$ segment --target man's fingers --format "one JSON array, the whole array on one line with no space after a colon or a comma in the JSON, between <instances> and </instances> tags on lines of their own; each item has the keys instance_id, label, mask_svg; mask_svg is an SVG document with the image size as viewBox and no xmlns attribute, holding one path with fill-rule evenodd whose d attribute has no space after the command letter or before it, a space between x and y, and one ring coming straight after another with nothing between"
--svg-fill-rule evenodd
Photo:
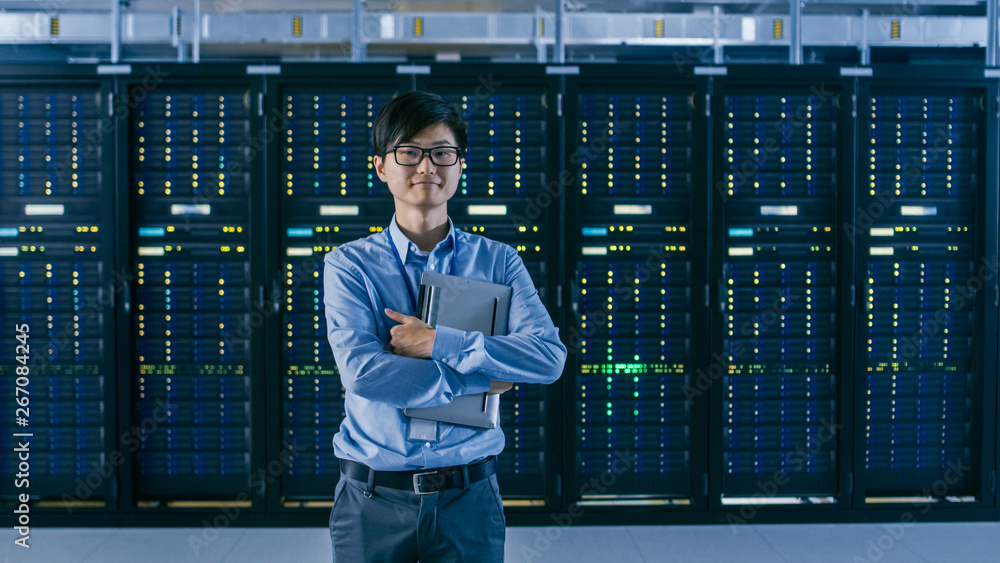
<instances>
[{"instance_id":1,"label":"man's fingers","mask_svg":"<svg viewBox=\"0 0 1000 563\"><path fill-rule=\"evenodd\" d=\"M395 311L388 308L384 308L385 312L388 317L398 322L403 323L409 322L416 319L415 318Z\"/></svg>"},{"instance_id":2,"label":"man's fingers","mask_svg":"<svg viewBox=\"0 0 1000 563\"><path fill-rule=\"evenodd\" d=\"M491 386L489 390L488 389L488 394L501 394L513 388L513 382L491 381Z\"/></svg>"}]
</instances>

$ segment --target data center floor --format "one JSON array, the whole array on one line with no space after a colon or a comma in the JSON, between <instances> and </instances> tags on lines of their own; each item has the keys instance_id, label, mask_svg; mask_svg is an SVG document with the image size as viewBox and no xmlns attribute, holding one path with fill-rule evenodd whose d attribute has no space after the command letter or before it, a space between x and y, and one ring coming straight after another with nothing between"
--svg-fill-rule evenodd
<instances>
[{"instance_id":1,"label":"data center floor","mask_svg":"<svg viewBox=\"0 0 1000 563\"><path fill-rule=\"evenodd\" d=\"M1000 523L923 523L894 527L881 524L805 524L726 526L608 526L560 528L514 527L507 529L506 563L545 562L649 563L658 562L823 563L827 562L932 563L996 563L1000 549ZM322 528L228 528L206 538L198 528L32 528L29 551L14 545L15 531L4 532L3 563L21 562L172 563L185 561L226 562L331 561L328 531Z\"/></svg>"}]
</instances>

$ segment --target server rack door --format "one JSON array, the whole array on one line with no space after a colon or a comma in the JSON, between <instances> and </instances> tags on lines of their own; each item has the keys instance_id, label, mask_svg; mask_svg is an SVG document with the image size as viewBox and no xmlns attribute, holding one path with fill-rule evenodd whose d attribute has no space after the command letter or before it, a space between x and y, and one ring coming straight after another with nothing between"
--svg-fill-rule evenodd
<instances>
[{"instance_id":1,"label":"server rack door","mask_svg":"<svg viewBox=\"0 0 1000 563\"><path fill-rule=\"evenodd\" d=\"M131 200L130 264L137 277L131 303L131 365L134 426L154 428L140 437L133 488L137 505L143 506L167 500L176 503L238 499L249 507L251 480L251 336L251 260L255 250L251 244L252 217L251 164L257 150L251 137L251 93L249 84L204 83L197 86L164 84L150 91L137 84L130 87L128 184Z\"/></svg>"},{"instance_id":2,"label":"server rack door","mask_svg":"<svg viewBox=\"0 0 1000 563\"><path fill-rule=\"evenodd\" d=\"M905 88L876 85L862 91L859 109L862 120L860 144L864 166L859 167L858 268L863 298L858 340L858 372L865 380L859 385L865 408L858 413L865 437L864 458L856 460L859 485L867 503L890 502L898 498L929 497L927 502L973 501L979 494L982 428L983 344L983 281L977 272L981 266L996 267L982 254L984 229L984 89L921 84ZM943 491L934 488L948 478Z\"/></svg>"},{"instance_id":3,"label":"server rack door","mask_svg":"<svg viewBox=\"0 0 1000 563\"><path fill-rule=\"evenodd\" d=\"M340 472L332 441L344 417L343 389L327 335L323 291L323 256L341 244L385 230L391 218L392 196L374 172L370 144L371 127L381 108L392 99L396 84L370 79L364 85L344 79L342 83L281 84L278 95L284 122L277 167L280 179L279 277L278 281L280 310L281 438L298 452L286 472L281 475L281 499L286 505L302 501L331 501Z\"/></svg>"},{"instance_id":4,"label":"server rack door","mask_svg":"<svg viewBox=\"0 0 1000 563\"><path fill-rule=\"evenodd\" d=\"M114 384L113 327L114 208L105 203L113 200L108 134L101 124L107 110L107 85L91 81L74 84L21 80L16 84L0 84L0 287L0 315L3 339L0 349L0 377L4 406L2 467L5 475L1 497L12 500L25 493L35 500L61 501L69 509L92 507L115 510L116 463L108 457L115 428L113 409Z\"/></svg>"},{"instance_id":5,"label":"server rack door","mask_svg":"<svg viewBox=\"0 0 1000 563\"><path fill-rule=\"evenodd\" d=\"M722 109L717 117L717 173L724 183L718 195L718 302L722 317L719 357L725 373L717 400L721 400L722 500L724 504L764 494L774 502L798 502L807 497L831 497L838 492L838 406L839 352L837 315L839 206L842 179L839 175L839 91L792 83L775 88L729 83L716 95Z\"/></svg>"},{"instance_id":6,"label":"server rack door","mask_svg":"<svg viewBox=\"0 0 1000 563\"><path fill-rule=\"evenodd\" d=\"M998 326L1000 319L1000 277L994 272L985 285L991 289L988 301L983 311L985 326L983 334L984 366L984 378L983 397L993 397L992 405L988 401L984 407L984 428L993 430L992 438L984 431L984 469L986 477L986 489L992 492L994 508L1000 507L1000 494L997 490L997 474L1000 469L1000 397L1000 383L998 373L1000 346L991 353L992 344L1000 340ZM994 80L988 86L986 101L986 113L987 117L985 133L984 158L986 165L985 186L1000 185L1000 92L1000 83ZM1000 190L986 190L984 199L985 229L983 256L1000 259L1000 194ZM988 454L991 447L993 455Z\"/></svg>"},{"instance_id":7,"label":"server rack door","mask_svg":"<svg viewBox=\"0 0 1000 563\"><path fill-rule=\"evenodd\" d=\"M568 104L569 158L575 177L571 192L567 234L573 274L571 306L574 325L566 330L574 397L572 486L567 501L580 503L633 502L686 504L703 492L693 487L692 464L708 455L703 442L693 444L692 402L687 391L692 387L695 352L701 344L696 335L705 311L699 304L704 280L696 274L706 251L696 232L705 226L698 218L696 199L694 84L687 88L674 84L660 88L616 87L614 94L602 84L581 84Z\"/></svg>"},{"instance_id":8,"label":"server rack door","mask_svg":"<svg viewBox=\"0 0 1000 563\"><path fill-rule=\"evenodd\" d=\"M544 82L493 73L487 79L475 70L465 73L437 68L419 86L438 94L459 108L469 125L469 139L464 172L455 196L449 204L449 214L457 228L509 244L518 251L545 305L554 319L555 285L552 280L559 261L557 241L558 208L553 197L525 211L545 190L552 173L548 107L549 92ZM498 466L498 481L507 505L529 505L547 496L549 467L558 457L552 455L547 441L547 412L551 403L549 386L516 384L500 399L500 418L506 441Z\"/></svg>"}]
</instances>

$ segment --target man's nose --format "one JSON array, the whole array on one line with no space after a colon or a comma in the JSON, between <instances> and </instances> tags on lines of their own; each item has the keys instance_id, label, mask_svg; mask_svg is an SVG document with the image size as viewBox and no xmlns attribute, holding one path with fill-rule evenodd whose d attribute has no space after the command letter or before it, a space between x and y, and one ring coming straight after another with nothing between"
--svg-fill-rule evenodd
<instances>
[{"instance_id":1,"label":"man's nose","mask_svg":"<svg viewBox=\"0 0 1000 563\"><path fill-rule=\"evenodd\" d=\"M436 171L436 167L433 162L431 158L430 153L425 153L421 155L421 158L416 167L417 171L424 173L430 173Z\"/></svg>"}]
</instances>

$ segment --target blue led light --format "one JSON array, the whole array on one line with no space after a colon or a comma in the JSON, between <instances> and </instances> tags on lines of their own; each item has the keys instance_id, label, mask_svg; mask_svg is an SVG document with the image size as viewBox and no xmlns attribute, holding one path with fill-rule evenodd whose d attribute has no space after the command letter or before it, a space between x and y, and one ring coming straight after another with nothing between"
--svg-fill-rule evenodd
<instances>
[{"instance_id":1,"label":"blue led light","mask_svg":"<svg viewBox=\"0 0 1000 563\"><path fill-rule=\"evenodd\" d=\"M287 228L287 237L312 237L312 229L306 228Z\"/></svg>"},{"instance_id":2,"label":"blue led light","mask_svg":"<svg viewBox=\"0 0 1000 563\"><path fill-rule=\"evenodd\" d=\"M14 237L18 236L18 230L15 228L0 228L0 237Z\"/></svg>"},{"instance_id":3,"label":"blue led light","mask_svg":"<svg viewBox=\"0 0 1000 563\"><path fill-rule=\"evenodd\" d=\"M728 231L729 236L734 237L749 237L753 236L753 228L730 228Z\"/></svg>"},{"instance_id":4,"label":"blue led light","mask_svg":"<svg viewBox=\"0 0 1000 563\"><path fill-rule=\"evenodd\" d=\"M582 232L583 236L607 236L607 230L602 227L583 227Z\"/></svg>"},{"instance_id":5,"label":"blue led light","mask_svg":"<svg viewBox=\"0 0 1000 563\"><path fill-rule=\"evenodd\" d=\"M165 229L161 227L140 227L138 233L140 237L161 237L165 236Z\"/></svg>"}]
</instances>

